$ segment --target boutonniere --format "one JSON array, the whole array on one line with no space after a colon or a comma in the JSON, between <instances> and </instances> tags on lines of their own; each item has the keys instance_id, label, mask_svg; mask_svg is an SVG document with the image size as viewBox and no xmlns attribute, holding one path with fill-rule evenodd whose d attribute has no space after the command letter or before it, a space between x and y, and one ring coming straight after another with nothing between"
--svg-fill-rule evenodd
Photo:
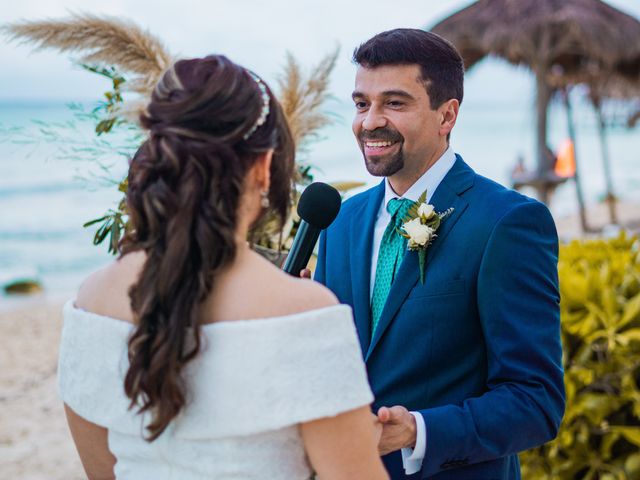
<instances>
[{"instance_id":1,"label":"boutonniere","mask_svg":"<svg viewBox=\"0 0 640 480\"><path fill-rule=\"evenodd\" d=\"M408 240L407 248L411 251L417 251L419 256L420 274L421 283L424 284L426 251L433 239L437 237L436 232L440 226L441 222L455 210L452 207L441 213L436 212L433 205L426 203L426 198L427 192L425 191L420 197L410 208L401 228L397 232Z\"/></svg>"}]
</instances>

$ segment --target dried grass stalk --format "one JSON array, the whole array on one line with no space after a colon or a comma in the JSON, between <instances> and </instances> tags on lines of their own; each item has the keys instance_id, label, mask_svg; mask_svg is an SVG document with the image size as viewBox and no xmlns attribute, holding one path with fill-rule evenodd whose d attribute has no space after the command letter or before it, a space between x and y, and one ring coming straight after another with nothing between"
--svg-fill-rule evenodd
<instances>
[{"instance_id":1,"label":"dried grass stalk","mask_svg":"<svg viewBox=\"0 0 640 480\"><path fill-rule=\"evenodd\" d=\"M278 79L280 93L279 98L288 121L296 144L300 147L313 138L321 128L331 123L331 119L321 108L330 95L328 90L331 73L335 65L340 48L336 48L334 52L326 56L311 72L308 78L304 78L300 66L291 53L288 52L284 72Z\"/></svg>"},{"instance_id":2,"label":"dried grass stalk","mask_svg":"<svg viewBox=\"0 0 640 480\"><path fill-rule=\"evenodd\" d=\"M61 20L27 21L10 24L1 29L10 39L33 44L38 49L56 49L60 51L81 53L80 62L90 64L100 64L113 65L123 72L136 75L127 84L128 89L139 93L148 94L162 74L172 63L171 56L160 40L131 21L114 17L85 14L74 14L70 18Z\"/></svg>"},{"instance_id":3,"label":"dried grass stalk","mask_svg":"<svg viewBox=\"0 0 640 480\"><path fill-rule=\"evenodd\" d=\"M0 28L10 39L34 45L36 50L56 49L62 52L80 53L79 62L87 64L101 64L115 67L124 74L133 74L122 87L144 95L136 102L130 101L114 110L114 114L133 119L137 118L158 80L174 60L162 42L155 36L129 20L114 17L85 14L73 14L68 19L56 20L24 21L7 25ZM330 123L331 119L321 108L330 95L328 90L331 73L335 65L339 51L337 47L334 52L326 56L311 72L308 77L304 78L299 64L291 53L287 53L285 68L278 81L280 93L279 97L296 143L301 149L317 135L318 130Z\"/></svg>"}]
</instances>

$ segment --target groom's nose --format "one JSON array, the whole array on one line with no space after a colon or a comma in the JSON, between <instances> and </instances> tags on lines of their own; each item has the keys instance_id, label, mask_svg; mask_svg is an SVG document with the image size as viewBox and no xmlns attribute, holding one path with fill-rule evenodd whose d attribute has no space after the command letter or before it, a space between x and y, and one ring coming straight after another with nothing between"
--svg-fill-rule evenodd
<instances>
[{"instance_id":1,"label":"groom's nose","mask_svg":"<svg viewBox=\"0 0 640 480\"><path fill-rule=\"evenodd\" d=\"M387 126L387 119L377 107L372 106L365 114L362 120L362 127L364 130L371 131Z\"/></svg>"}]
</instances>

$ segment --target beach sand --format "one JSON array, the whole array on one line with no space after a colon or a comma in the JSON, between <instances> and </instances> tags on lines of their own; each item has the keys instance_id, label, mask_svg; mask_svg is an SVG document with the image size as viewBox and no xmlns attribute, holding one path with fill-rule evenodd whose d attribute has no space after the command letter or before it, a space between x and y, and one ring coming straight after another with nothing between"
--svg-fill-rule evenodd
<instances>
[{"instance_id":1,"label":"beach sand","mask_svg":"<svg viewBox=\"0 0 640 480\"><path fill-rule=\"evenodd\" d=\"M39 298L29 306L20 306L13 310L0 313L0 477L4 479L37 480L70 480L86 478L67 427L62 404L57 395L56 374L58 347L62 322L62 303Z\"/></svg>"},{"instance_id":2,"label":"beach sand","mask_svg":"<svg viewBox=\"0 0 640 480\"><path fill-rule=\"evenodd\" d=\"M56 383L56 366L62 318L62 299L53 300L42 296L31 301L19 301L13 308L0 312L0 418L0 477L10 479L34 480L39 479L55 480L59 479L70 480L83 478L83 471L66 425L62 404L57 396ZM558 232L563 241L581 236L578 215L557 219ZM640 227L640 206L633 201L619 205L620 218L637 232ZM593 226L604 226L607 222L606 205L589 206L589 218Z\"/></svg>"},{"instance_id":3,"label":"beach sand","mask_svg":"<svg viewBox=\"0 0 640 480\"><path fill-rule=\"evenodd\" d=\"M556 219L556 224L559 237L562 241L568 241L572 239L583 237L590 237L603 235L608 236L617 234L618 228L608 225L610 221L608 207L606 203L600 203L589 205L586 209L587 226L596 231L594 233L583 235L580 224L580 218L577 212L569 216ZM617 203L616 210L618 221L625 229L636 234L640 232L640 201L635 201L627 200Z\"/></svg>"}]
</instances>

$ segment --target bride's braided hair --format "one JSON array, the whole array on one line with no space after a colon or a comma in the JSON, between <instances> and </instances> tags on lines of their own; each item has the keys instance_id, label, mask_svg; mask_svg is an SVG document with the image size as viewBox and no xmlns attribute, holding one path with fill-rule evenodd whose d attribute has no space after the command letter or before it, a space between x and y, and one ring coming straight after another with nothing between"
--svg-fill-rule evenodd
<instances>
[{"instance_id":1,"label":"bride's braided hair","mask_svg":"<svg viewBox=\"0 0 640 480\"><path fill-rule=\"evenodd\" d=\"M236 228L239 203L247 173L260 154L275 148L271 169L270 204L282 222L286 219L290 204L294 154L293 142L280 105L269 90L269 112L264 122L252 131L265 109L264 89L249 72L222 56L209 56L204 58L178 61L163 77L156 87L146 113L141 117L142 125L151 131L149 137L132 159L128 177L127 206L132 225L122 244L122 254L142 249L148 256L138 280L129 293L137 326L128 343L130 365L126 375L124 388L132 406L151 414L148 440L155 440L178 414L186 402L186 393L181 371L198 353L200 346L201 305L213 288L217 273L232 262L236 253Z\"/></svg>"}]
</instances>

